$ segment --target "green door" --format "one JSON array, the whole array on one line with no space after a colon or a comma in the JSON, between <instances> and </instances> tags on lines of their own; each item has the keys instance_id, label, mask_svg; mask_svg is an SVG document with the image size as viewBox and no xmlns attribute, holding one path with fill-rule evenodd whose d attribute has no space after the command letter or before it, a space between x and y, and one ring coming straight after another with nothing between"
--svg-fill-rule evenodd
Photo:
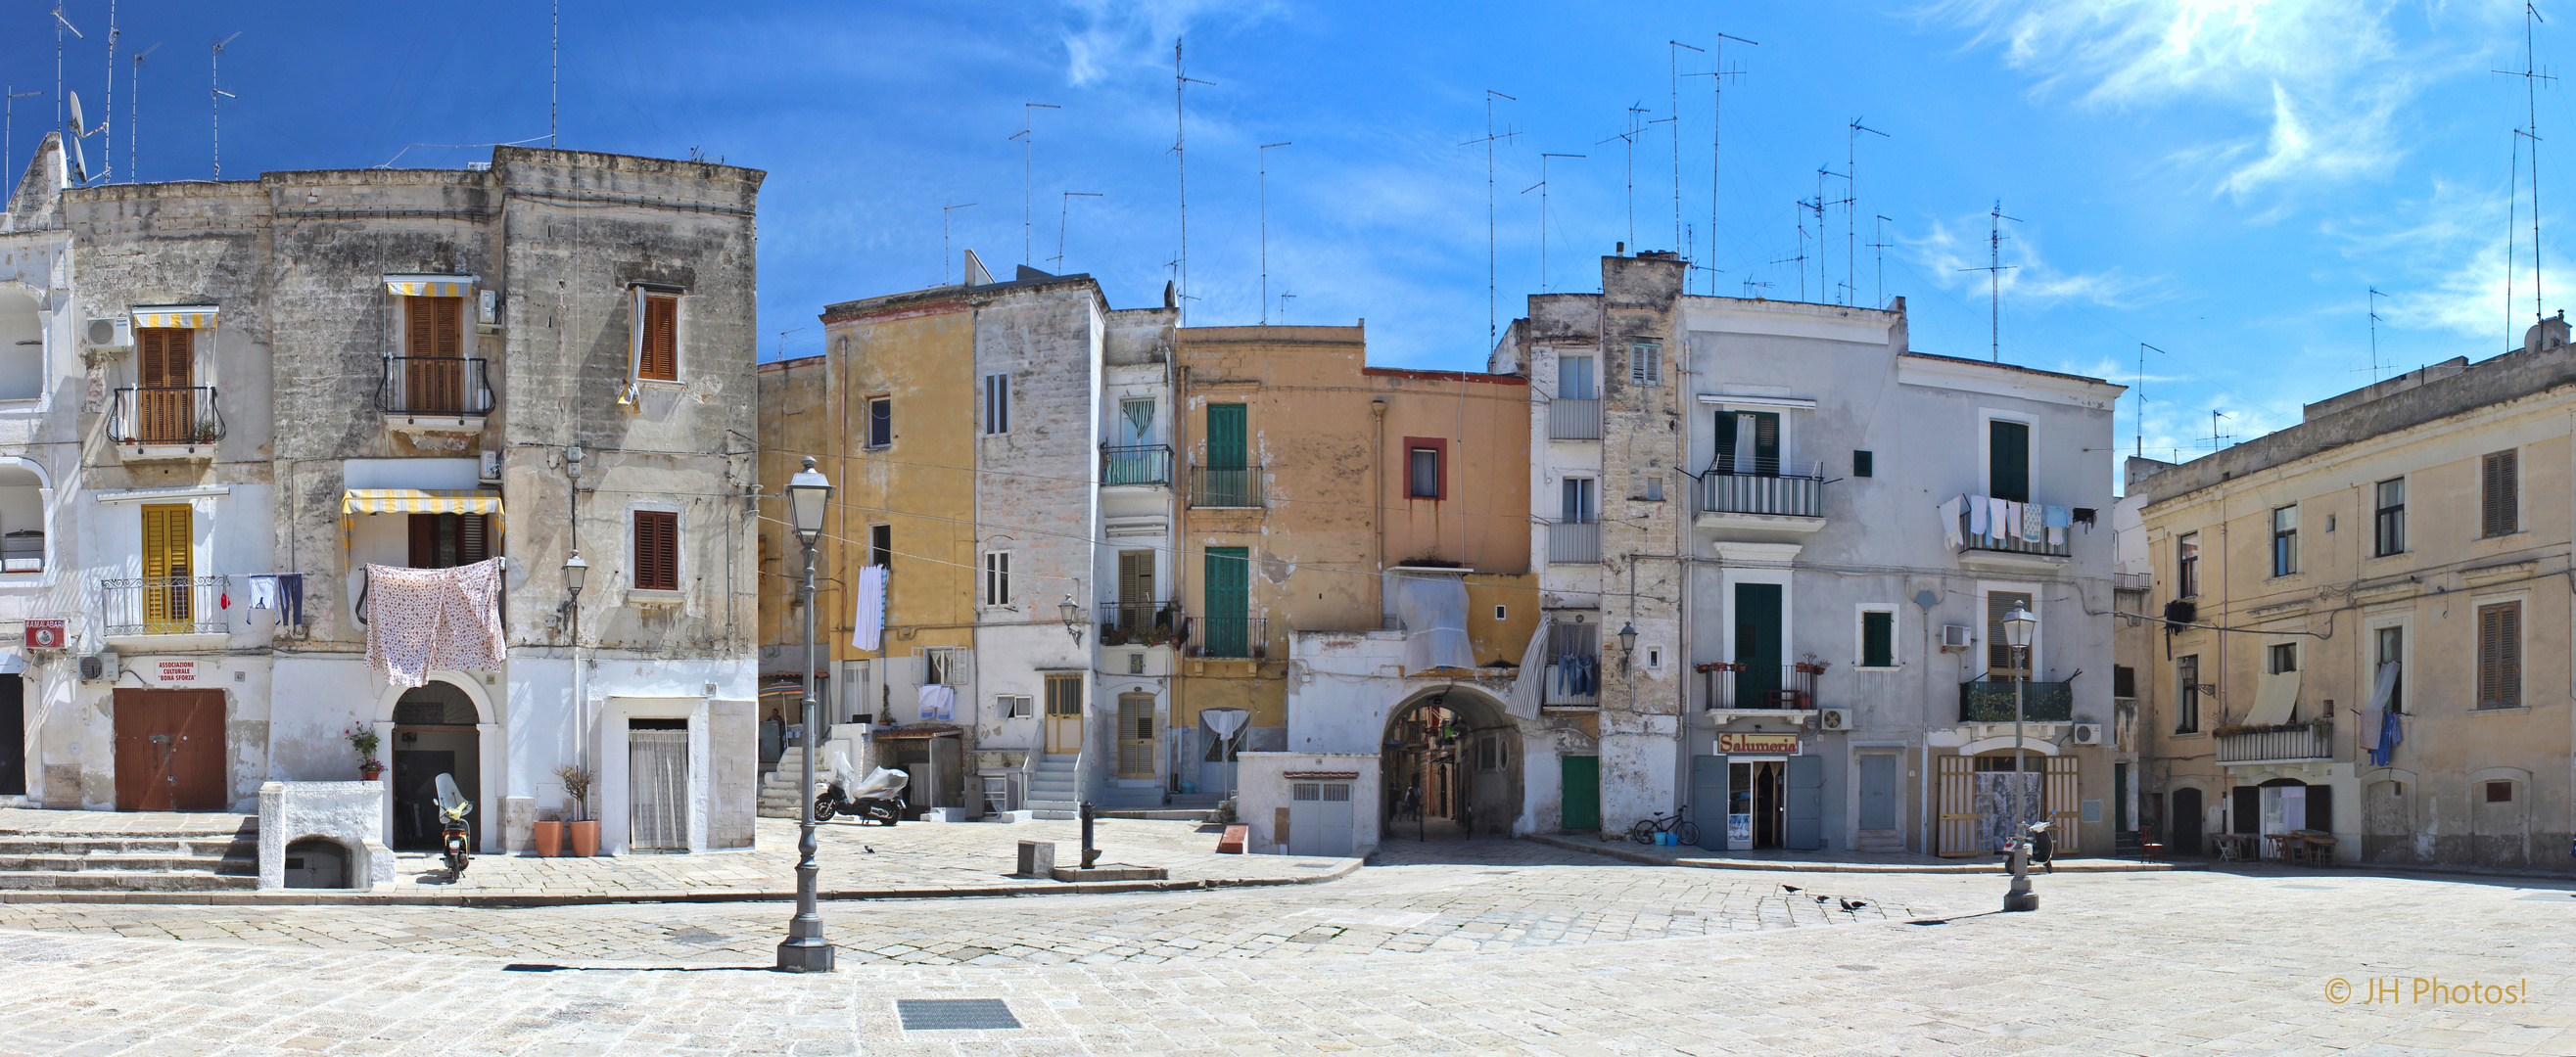
<instances>
[{"instance_id":1,"label":"green door","mask_svg":"<svg viewBox=\"0 0 2576 1057\"><path fill-rule=\"evenodd\" d=\"M1599 770L1597 757L1560 756L1562 781L1561 806L1561 831L1596 831L1601 828L1599 802Z\"/></svg>"},{"instance_id":2,"label":"green door","mask_svg":"<svg viewBox=\"0 0 2576 1057\"><path fill-rule=\"evenodd\" d=\"M2029 425L2022 423L1991 419L1989 445L1990 464L1989 485L1993 497L2019 503L2029 503Z\"/></svg>"},{"instance_id":3,"label":"green door","mask_svg":"<svg viewBox=\"0 0 2576 1057\"><path fill-rule=\"evenodd\" d=\"M1253 505L1250 479L1253 473L1248 467L1247 454L1246 404L1212 404L1206 406L1207 436L1207 459L1201 493L1200 505L1223 507L1241 507Z\"/></svg>"},{"instance_id":4,"label":"green door","mask_svg":"<svg viewBox=\"0 0 2576 1057\"><path fill-rule=\"evenodd\" d=\"M1773 584L1741 583L1735 585L1734 618L1736 631L1734 661L1745 666L1736 676L1736 708L1770 707L1782 685L1782 585Z\"/></svg>"},{"instance_id":5,"label":"green door","mask_svg":"<svg viewBox=\"0 0 2576 1057\"><path fill-rule=\"evenodd\" d=\"M1212 547L1205 552L1204 607L1202 641L1206 655L1217 657L1248 657L1250 643L1248 612L1248 549L1240 547Z\"/></svg>"}]
</instances>

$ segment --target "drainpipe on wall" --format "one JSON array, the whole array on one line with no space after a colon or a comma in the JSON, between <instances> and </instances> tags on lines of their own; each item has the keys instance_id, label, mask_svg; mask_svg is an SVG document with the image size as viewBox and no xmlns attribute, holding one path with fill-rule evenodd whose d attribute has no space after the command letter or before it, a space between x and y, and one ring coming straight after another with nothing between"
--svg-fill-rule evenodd
<instances>
[{"instance_id":1,"label":"drainpipe on wall","mask_svg":"<svg viewBox=\"0 0 2576 1057\"><path fill-rule=\"evenodd\" d=\"M1383 440L1387 403L1380 397L1371 399L1370 412L1373 420L1370 518L1372 527L1374 568L1377 573L1375 593L1382 628L1386 613L1383 514L1386 498L1383 493ZM1435 519L1435 546L1437 536Z\"/></svg>"}]
</instances>

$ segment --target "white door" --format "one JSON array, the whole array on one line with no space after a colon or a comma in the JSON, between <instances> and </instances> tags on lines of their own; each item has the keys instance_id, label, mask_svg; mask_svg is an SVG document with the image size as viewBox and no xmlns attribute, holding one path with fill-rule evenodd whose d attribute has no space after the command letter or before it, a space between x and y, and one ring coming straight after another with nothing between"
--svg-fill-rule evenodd
<instances>
[{"instance_id":1,"label":"white door","mask_svg":"<svg viewBox=\"0 0 2576 1057\"><path fill-rule=\"evenodd\" d=\"M1352 785L1346 782L1299 782L1292 785L1289 844L1290 854L1304 856L1346 857L1352 853L1353 840Z\"/></svg>"},{"instance_id":2,"label":"white door","mask_svg":"<svg viewBox=\"0 0 2576 1057\"><path fill-rule=\"evenodd\" d=\"M629 735L629 844L631 851L688 851L688 732L684 730L630 730Z\"/></svg>"}]
</instances>

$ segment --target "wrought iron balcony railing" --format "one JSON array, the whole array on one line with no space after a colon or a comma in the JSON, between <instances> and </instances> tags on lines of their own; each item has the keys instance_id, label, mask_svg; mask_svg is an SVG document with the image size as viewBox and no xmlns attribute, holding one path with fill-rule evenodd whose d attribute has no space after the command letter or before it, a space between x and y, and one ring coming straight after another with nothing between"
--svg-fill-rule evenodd
<instances>
[{"instance_id":1,"label":"wrought iron balcony railing","mask_svg":"<svg viewBox=\"0 0 2576 1057\"><path fill-rule=\"evenodd\" d=\"M1724 513L1812 517L1822 517L1821 493L1824 482L1819 476L1740 474L1714 469L1702 479L1700 510L1705 513Z\"/></svg>"},{"instance_id":2,"label":"wrought iron balcony railing","mask_svg":"<svg viewBox=\"0 0 2576 1057\"><path fill-rule=\"evenodd\" d=\"M1103 602L1096 611L1101 615L1101 644L1105 646L1132 645L1174 645L1179 643L1186 625L1183 612L1177 604L1165 602L1126 603Z\"/></svg>"},{"instance_id":3,"label":"wrought iron balcony railing","mask_svg":"<svg viewBox=\"0 0 2576 1057\"><path fill-rule=\"evenodd\" d=\"M1229 508L1259 508L1265 505L1262 466L1230 468L1193 467L1190 471L1189 501L1192 507Z\"/></svg>"},{"instance_id":4,"label":"wrought iron balcony railing","mask_svg":"<svg viewBox=\"0 0 2576 1057\"><path fill-rule=\"evenodd\" d=\"M110 636L204 634L224 633L228 628L221 600L229 579L223 576L169 576L102 580L100 584L104 633Z\"/></svg>"},{"instance_id":5,"label":"wrought iron balcony railing","mask_svg":"<svg viewBox=\"0 0 2576 1057\"><path fill-rule=\"evenodd\" d=\"M1748 663L1715 662L1696 666L1706 683L1704 708L1718 710L1804 710L1818 708L1817 683L1824 666L1800 661L1775 666Z\"/></svg>"},{"instance_id":6,"label":"wrought iron balcony railing","mask_svg":"<svg viewBox=\"0 0 2576 1057\"><path fill-rule=\"evenodd\" d=\"M225 429L214 386L141 386L116 389L108 428L113 443L135 445L210 444L224 437Z\"/></svg>"},{"instance_id":7,"label":"wrought iron balcony railing","mask_svg":"<svg viewBox=\"0 0 2576 1057\"><path fill-rule=\"evenodd\" d=\"M1101 447L1102 463L1102 483L1107 486L1169 486L1171 482L1172 453L1170 447L1164 445L1114 446L1106 445Z\"/></svg>"},{"instance_id":8,"label":"wrought iron balcony railing","mask_svg":"<svg viewBox=\"0 0 2576 1057\"><path fill-rule=\"evenodd\" d=\"M2256 762L2332 760L2332 721L2319 719L2309 723L2243 731L2218 731L2215 735L2218 763L2252 763Z\"/></svg>"},{"instance_id":9,"label":"wrought iron balcony railing","mask_svg":"<svg viewBox=\"0 0 2576 1057\"><path fill-rule=\"evenodd\" d=\"M487 361L479 358L427 357L386 357L375 403L382 413L439 416L479 416L492 412L495 399L488 383Z\"/></svg>"},{"instance_id":10,"label":"wrought iron balcony railing","mask_svg":"<svg viewBox=\"0 0 2576 1057\"><path fill-rule=\"evenodd\" d=\"M2016 682L2012 680L1978 680L1960 684L1961 722L2008 723L2014 720ZM2024 722L2072 722L2073 682L2035 682L2020 683Z\"/></svg>"},{"instance_id":11,"label":"wrought iron balcony railing","mask_svg":"<svg viewBox=\"0 0 2576 1057\"><path fill-rule=\"evenodd\" d=\"M1187 619L1185 634L1189 641L1189 656L1213 658L1266 658L1266 617L1201 617Z\"/></svg>"}]
</instances>

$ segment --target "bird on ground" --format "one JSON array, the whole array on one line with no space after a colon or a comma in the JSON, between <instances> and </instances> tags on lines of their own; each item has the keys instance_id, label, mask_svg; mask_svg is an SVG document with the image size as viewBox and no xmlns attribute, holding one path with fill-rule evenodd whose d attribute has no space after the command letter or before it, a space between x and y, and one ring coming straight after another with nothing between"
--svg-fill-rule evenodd
<instances>
[{"instance_id":1,"label":"bird on ground","mask_svg":"<svg viewBox=\"0 0 2576 1057\"><path fill-rule=\"evenodd\" d=\"M872 846L863 845L863 851L867 853L874 853L874 850Z\"/></svg>"},{"instance_id":2,"label":"bird on ground","mask_svg":"<svg viewBox=\"0 0 2576 1057\"><path fill-rule=\"evenodd\" d=\"M1854 911L1865 907L1869 904L1863 901L1858 901L1847 899L1840 899L1840 907L1847 912Z\"/></svg>"},{"instance_id":3,"label":"bird on ground","mask_svg":"<svg viewBox=\"0 0 2576 1057\"><path fill-rule=\"evenodd\" d=\"M1828 901L1831 897L1823 895L1817 895L1812 897L1817 903L1822 904Z\"/></svg>"},{"instance_id":4,"label":"bird on ground","mask_svg":"<svg viewBox=\"0 0 2576 1057\"><path fill-rule=\"evenodd\" d=\"M1783 883L1778 886L1787 893L1796 893L1802 891L1801 887L1789 885Z\"/></svg>"}]
</instances>

